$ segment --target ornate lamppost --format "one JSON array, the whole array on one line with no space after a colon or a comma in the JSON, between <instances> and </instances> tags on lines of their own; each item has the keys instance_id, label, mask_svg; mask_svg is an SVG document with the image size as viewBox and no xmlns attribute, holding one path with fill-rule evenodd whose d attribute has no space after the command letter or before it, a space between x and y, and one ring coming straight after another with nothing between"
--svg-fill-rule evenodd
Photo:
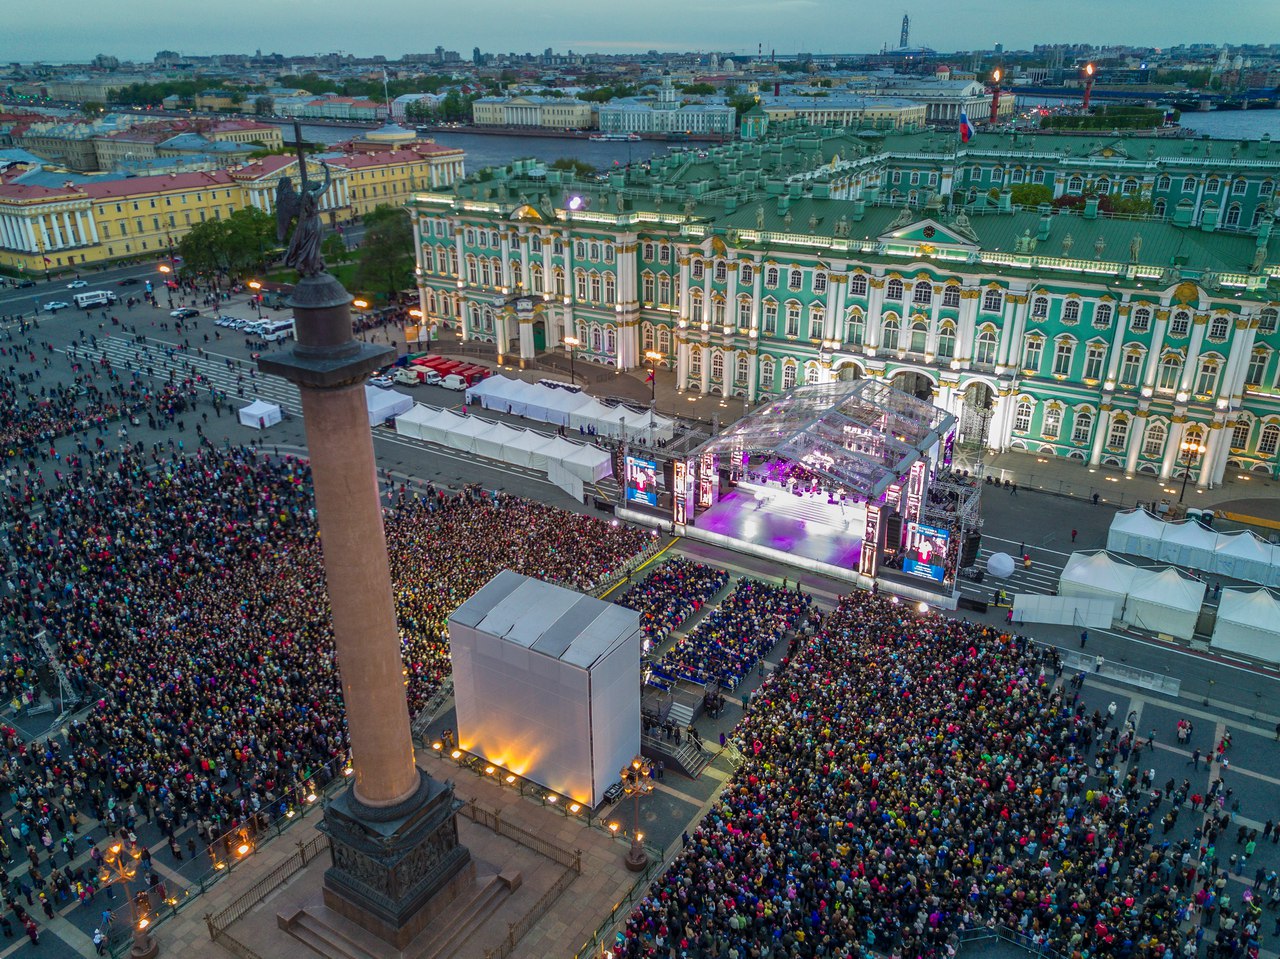
<instances>
[{"instance_id":1,"label":"ornate lamppost","mask_svg":"<svg viewBox=\"0 0 1280 959\"><path fill-rule=\"evenodd\" d=\"M150 927L153 922L147 890L139 890L136 895L129 897L131 905L133 942L129 952L130 959L154 959L159 950L158 944L151 938ZM102 886L121 884L128 890L128 884L135 879L141 854L135 849L125 850L121 843L116 842L103 854L99 876Z\"/></svg>"},{"instance_id":2,"label":"ornate lamppost","mask_svg":"<svg viewBox=\"0 0 1280 959\"><path fill-rule=\"evenodd\" d=\"M642 844L643 834L640 830L639 804L641 797L650 794L657 786L652 777L653 762L645 757L637 755L628 766L622 769L620 775L624 794L633 798L635 815L631 845L625 860L626 867L632 871L641 871L648 865L649 857Z\"/></svg>"}]
</instances>

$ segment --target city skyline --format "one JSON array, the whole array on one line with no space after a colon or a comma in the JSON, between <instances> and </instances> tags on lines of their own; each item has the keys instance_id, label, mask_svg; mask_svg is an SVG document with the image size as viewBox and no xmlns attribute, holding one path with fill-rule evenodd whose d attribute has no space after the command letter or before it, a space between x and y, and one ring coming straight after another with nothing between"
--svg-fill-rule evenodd
<instances>
[{"instance_id":1,"label":"city skyline","mask_svg":"<svg viewBox=\"0 0 1280 959\"><path fill-rule=\"evenodd\" d=\"M532 52L551 47L555 52L604 53L727 51L750 57L762 46L765 53L869 53L896 46L903 12L911 14L911 44L943 50L988 50L998 43L1011 51L1051 42L1167 47L1196 42L1234 45L1280 41L1280 8L1270 0L1246 0L1215 10L1209 32L1194 26L1204 15L1203 5L1192 0L1139 0L1121 7L1103 0L1079 0L1070 6L1047 0L1027 0L1022 17L1008 18L1008 6L995 0L973 0L958 19L955 6L936 0L919 0L866 13L841 30L830 22L844 12L837 5L819 0L744 0L727 24L721 4L661 0L640 10L619 10L577 0L552 0L534 7L521 7L515 19L508 4L482 0L461 10L442 10L421 32L406 30L406 24L422 17L421 8L404 0L388 0L374 8L360 8L361 22L350 23L350 8L331 0L263 6L243 0L229 0L219 6L219 23L202 24L198 32L138 29L138 24L175 24L188 12L153 0L127 0L106 6L76 1L72 6L78 30L67 32L66 7L27 8L4 59L48 62L87 61L99 53L148 62L159 49L173 49L188 55L244 53L259 49L294 56L343 51L359 57L382 55L390 59L443 46L466 53L476 46L486 52Z\"/></svg>"}]
</instances>

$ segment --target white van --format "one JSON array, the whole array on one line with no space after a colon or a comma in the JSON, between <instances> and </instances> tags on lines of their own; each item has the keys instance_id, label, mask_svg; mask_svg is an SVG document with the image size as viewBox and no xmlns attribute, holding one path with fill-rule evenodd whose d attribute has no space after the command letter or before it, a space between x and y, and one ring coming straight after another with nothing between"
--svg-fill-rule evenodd
<instances>
[{"instance_id":1,"label":"white van","mask_svg":"<svg viewBox=\"0 0 1280 959\"><path fill-rule=\"evenodd\" d=\"M455 374L449 374L442 379L439 385L447 389L455 391L465 391L468 385L465 377Z\"/></svg>"},{"instance_id":2,"label":"white van","mask_svg":"<svg viewBox=\"0 0 1280 959\"><path fill-rule=\"evenodd\" d=\"M96 306L103 306L116 303L117 298L114 292L98 290L74 294L73 301L78 308L84 309Z\"/></svg>"},{"instance_id":3,"label":"white van","mask_svg":"<svg viewBox=\"0 0 1280 959\"><path fill-rule=\"evenodd\" d=\"M263 340L272 342L290 338L294 335L294 320L274 320L265 322L258 332Z\"/></svg>"}]
</instances>

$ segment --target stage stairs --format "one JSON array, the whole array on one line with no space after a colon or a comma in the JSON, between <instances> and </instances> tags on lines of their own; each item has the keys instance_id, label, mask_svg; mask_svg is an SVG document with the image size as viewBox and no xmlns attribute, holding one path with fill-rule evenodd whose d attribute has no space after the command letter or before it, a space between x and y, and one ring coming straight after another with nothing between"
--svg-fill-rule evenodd
<instances>
[{"instance_id":1,"label":"stage stairs","mask_svg":"<svg viewBox=\"0 0 1280 959\"><path fill-rule=\"evenodd\" d=\"M668 769L676 769L693 779L697 779L710 763L714 756L704 749L700 749L686 738L677 746L673 740L643 734L641 742L641 753L649 759L663 761Z\"/></svg>"}]
</instances>

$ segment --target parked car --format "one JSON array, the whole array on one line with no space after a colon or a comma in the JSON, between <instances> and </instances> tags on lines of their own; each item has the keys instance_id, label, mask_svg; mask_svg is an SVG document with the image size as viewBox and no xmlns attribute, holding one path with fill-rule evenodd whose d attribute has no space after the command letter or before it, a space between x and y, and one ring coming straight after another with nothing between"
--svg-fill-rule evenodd
<instances>
[{"instance_id":1,"label":"parked car","mask_svg":"<svg viewBox=\"0 0 1280 959\"><path fill-rule=\"evenodd\" d=\"M201 315L198 309L187 307L172 310L169 315L173 318L185 319Z\"/></svg>"},{"instance_id":2,"label":"parked car","mask_svg":"<svg viewBox=\"0 0 1280 959\"><path fill-rule=\"evenodd\" d=\"M377 374L370 378L369 385L381 388L391 388L394 384L392 378L384 374Z\"/></svg>"},{"instance_id":3,"label":"parked car","mask_svg":"<svg viewBox=\"0 0 1280 959\"><path fill-rule=\"evenodd\" d=\"M28 288L36 286L36 281L29 279L21 279L15 284L19 288Z\"/></svg>"},{"instance_id":4,"label":"parked car","mask_svg":"<svg viewBox=\"0 0 1280 959\"><path fill-rule=\"evenodd\" d=\"M81 279L77 279L67 284L67 289L79 289L88 286L88 281Z\"/></svg>"},{"instance_id":5,"label":"parked car","mask_svg":"<svg viewBox=\"0 0 1280 959\"><path fill-rule=\"evenodd\" d=\"M127 277L118 281L117 285L122 286L137 285L142 281L137 277Z\"/></svg>"},{"instance_id":6,"label":"parked car","mask_svg":"<svg viewBox=\"0 0 1280 959\"><path fill-rule=\"evenodd\" d=\"M457 374L449 374L443 378L439 385L447 389L455 391L464 391L469 386L465 377Z\"/></svg>"},{"instance_id":7,"label":"parked car","mask_svg":"<svg viewBox=\"0 0 1280 959\"><path fill-rule=\"evenodd\" d=\"M52 312L62 309L66 309L70 307L70 303L63 301L52 301L44 304L43 308L47 311Z\"/></svg>"}]
</instances>

